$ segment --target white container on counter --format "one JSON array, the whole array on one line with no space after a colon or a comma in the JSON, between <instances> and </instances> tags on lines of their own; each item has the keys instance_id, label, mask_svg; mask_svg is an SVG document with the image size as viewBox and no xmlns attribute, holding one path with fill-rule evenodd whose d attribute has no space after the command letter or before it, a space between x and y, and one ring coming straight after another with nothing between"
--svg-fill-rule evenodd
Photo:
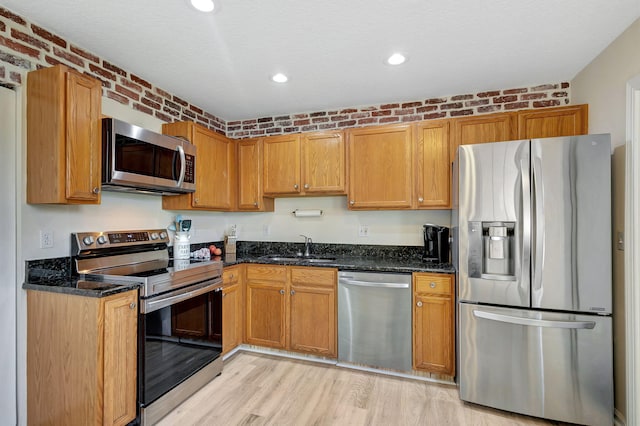
<instances>
[{"instance_id":1,"label":"white container on counter","mask_svg":"<svg viewBox=\"0 0 640 426\"><path fill-rule=\"evenodd\" d=\"M186 232L176 232L174 240L173 255L175 259L190 259L190 235Z\"/></svg>"}]
</instances>

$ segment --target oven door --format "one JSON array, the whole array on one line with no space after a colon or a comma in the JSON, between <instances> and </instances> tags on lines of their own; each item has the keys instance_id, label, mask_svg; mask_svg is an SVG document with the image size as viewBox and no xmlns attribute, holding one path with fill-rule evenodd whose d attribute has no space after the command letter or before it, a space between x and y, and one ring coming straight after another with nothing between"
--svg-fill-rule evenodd
<instances>
[{"instance_id":1,"label":"oven door","mask_svg":"<svg viewBox=\"0 0 640 426\"><path fill-rule=\"evenodd\" d=\"M139 400L141 408L145 408L173 389L221 356L222 344L222 283L220 277L168 293L140 300L139 367Z\"/></svg>"}]
</instances>

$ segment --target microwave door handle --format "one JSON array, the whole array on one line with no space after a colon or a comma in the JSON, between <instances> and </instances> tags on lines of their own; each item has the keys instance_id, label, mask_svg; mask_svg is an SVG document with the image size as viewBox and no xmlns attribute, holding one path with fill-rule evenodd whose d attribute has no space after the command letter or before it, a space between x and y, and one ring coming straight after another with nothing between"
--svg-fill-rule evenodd
<instances>
[{"instance_id":1,"label":"microwave door handle","mask_svg":"<svg viewBox=\"0 0 640 426\"><path fill-rule=\"evenodd\" d=\"M182 146L178 144L177 149L177 150L179 154L181 163L180 173L176 187L177 185L178 189L183 184L186 170L186 159L184 150Z\"/></svg>"}]
</instances>

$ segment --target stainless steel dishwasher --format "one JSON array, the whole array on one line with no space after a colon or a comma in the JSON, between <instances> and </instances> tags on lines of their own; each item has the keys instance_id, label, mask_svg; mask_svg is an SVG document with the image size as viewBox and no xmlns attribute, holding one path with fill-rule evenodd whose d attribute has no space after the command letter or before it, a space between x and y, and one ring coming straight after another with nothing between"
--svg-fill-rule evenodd
<instances>
[{"instance_id":1,"label":"stainless steel dishwasher","mask_svg":"<svg viewBox=\"0 0 640 426\"><path fill-rule=\"evenodd\" d=\"M411 310L411 274L399 274L339 271L338 279L338 361L353 364L403 371L410 371L412 367Z\"/></svg>"}]
</instances>

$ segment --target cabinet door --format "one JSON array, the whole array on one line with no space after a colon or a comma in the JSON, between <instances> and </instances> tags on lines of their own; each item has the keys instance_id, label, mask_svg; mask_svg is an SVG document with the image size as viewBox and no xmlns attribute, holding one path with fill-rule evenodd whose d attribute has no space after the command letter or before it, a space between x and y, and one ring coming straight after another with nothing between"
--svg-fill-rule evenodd
<instances>
[{"instance_id":1,"label":"cabinet door","mask_svg":"<svg viewBox=\"0 0 640 426\"><path fill-rule=\"evenodd\" d=\"M521 111L517 113L518 121L518 139L525 139L567 136L588 134L588 105L578 105L558 108L548 108L537 110L533 110Z\"/></svg>"},{"instance_id":2,"label":"cabinet door","mask_svg":"<svg viewBox=\"0 0 640 426\"><path fill-rule=\"evenodd\" d=\"M408 209L412 207L412 195L413 191L412 182L413 171L412 152L412 129L410 125L372 127L349 130L347 138L349 162L349 191L348 196L350 209Z\"/></svg>"},{"instance_id":3,"label":"cabinet door","mask_svg":"<svg viewBox=\"0 0 640 426\"><path fill-rule=\"evenodd\" d=\"M240 316L241 308L241 298L240 285L236 284L224 288L222 293L223 299L223 304L222 308L223 312L223 317L222 322L223 328L223 332L222 336L223 340L223 354L225 354L236 347L241 343L241 324L242 324Z\"/></svg>"},{"instance_id":4,"label":"cabinet door","mask_svg":"<svg viewBox=\"0 0 640 426\"><path fill-rule=\"evenodd\" d=\"M456 151L458 146L468 144L484 143L514 140L517 139L517 123L515 113L500 113L464 118L459 118L452 120L451 149L451 161L455 160Z\"/></svg>"},{"instance_id":5,"label":"cabinet door","mask_svg":"<svg viewBox=\"0 0 640 426\"><path fill-rule=\"evenodd\" d=\"M450 194L451 178L451 166L449 140L449 121L427 121L416 126L417 133L414 158L416 162L416 207L421 208L450 208L451 204Z\"/></svg>"},{"instance_id":6,"label":"cabinet door","mask_svg":"<svg viewBox=\"0 0 640 426\"><path fill-rule=\"evenodd\" d=\"M263 172L262 155L262 139L248 139L239 141L237 146L238 194L238 198L237 209L243 211L273 211L274 204L272 199L264 199L262 193L263 189L262 176Z\"/></svg>"},{"instance_id":7,"label":"cabinet door","mask_svg":"<svg viewBox=\"0 0 640 426\"><path fill-rule=\"evenodd\" d=\"M414 282L413 331L413 351L414 355L413 364L414 369L453 376L455 371L454 326L454 275L442 274L414 273L413 278Z\"/></svg>"},{"instance_id":8,"label":"cabinet door","mask_svg":"<svg viewBox=\"0 0 640 426\"><path fill-rule=\"evenodd\" d=\"M222 324L223 330L222 336L223 340L223 354L227 353L243 342L244 319L243 310L243 286L242 271L243 267L238 265L223 269L223 304L222 308L223 312Z\"/></svg>"},{"instance_id":9,"label":"cabinet door","mask_svg":"<svg viewBox=\"0 0 640 426\"><path fill-rule=\"evenodd\" d=\"M235 145L233 141L221 135L199 126L194 126L193 141L197 148L196 181L196 190L193 196L193 206L199 208L221 210L231 210L235 193Z\"/></svg>"},{"instance_id":10,"label":"cabinet door","mask_svg":"<svg viewBox=\"0 0 640 426\"><path fill-rule=\"evenodd\" d=\"M454 368L453 343L453 302L451 298L425 295L414 295L414 368L442 374L453 375Z\"/></svg>"},{"instance_id":11,"label":"cabinet door","mask_svg":"<svg viewBox=\"0 0 640 426\"><path fill-rule=\"evenodd\" d=\"M131 291L114 298L105 299L104 306L104 387L103 397L104 411L102 424L115 425L126 425L136 417L137 391L137 326L138 322L137 291Z\"/></svg>"},{"instance_id":12,"label":"cabinet door","mask_svg":"<svg viewBox=\"0 0 640 426\"><path fill-rule=\"evenodd\" d=\"M290 308L290 350L303 352L330 357L337 357L336 342L336 290L337 270L333 269L305 267L291 267Z\"/></svg>"},{"instance_id":13,"label":"cabinet door","mask_svg":"<svg viewBox=\"0 0 640 426\"><path fill-rule=\"evenodd\" d=\"M307 134L302 136L302 159L303 191L308 194L318 193L345 194L346 188L345 144L342 132L336 132L332 133L319 133Z\"/></svg>"},{"instance_id":14,"label":"cabinet door","mask_svg":"<svg viewBox=\"0 0 640 426\"><path fill-rule=\"evenodd\" d=\"M247 312L246 323L246 337L247 343L257 345L284 349L286 345L286 299L285 295L286 285L286 267L270 265L248 265L246 273L246 308Z\"/></svg>"},{"instance_id":15,"label":"cabinet door","mask_svg":"<svg viewBox=\"0 0 640 426\"><path fill-rule=\"evenodd\" d=\"M299 194L301 190L300 146L300 135L284 135L282 136L276 136L263 139L263 191L265 195L292 194Z\"/></svg>"},{"instance_id":16,"label":"cabinet door","mask_svg":"<svg viewBox=\"0 0 640 426\"><path fill-rule=\"evenodd\" d=\"M66 110L66 195L68 200L89 201L99 202L99 197L101 174L101 129L100 125L101 103L101 86L99 81L69 71L66 75L66 91L67 95Z\"/></svg>"}]
</instances>

